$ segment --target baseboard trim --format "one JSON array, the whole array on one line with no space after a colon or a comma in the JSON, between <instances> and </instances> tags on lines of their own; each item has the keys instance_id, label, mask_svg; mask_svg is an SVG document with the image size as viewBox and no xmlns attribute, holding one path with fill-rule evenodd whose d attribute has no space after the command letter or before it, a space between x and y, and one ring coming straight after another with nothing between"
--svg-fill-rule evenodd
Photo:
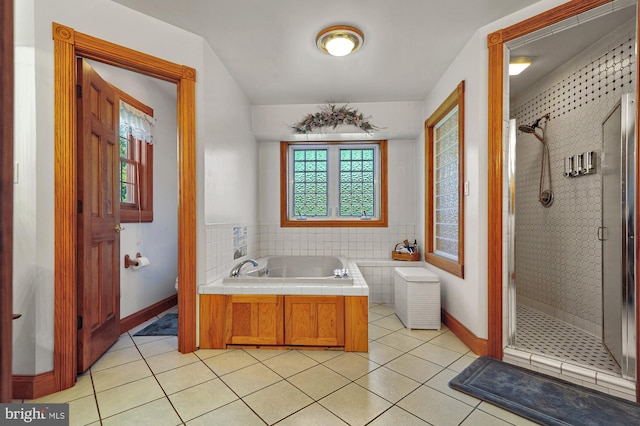
<instances>
[{"instance_id":1,"label":"baseboard trim","mask_svg":"<svg viewBox=\"0 0 640 426\"><path fill-rule=\"evenodd\" d=\"M488 356L488 340L479 338L476 336L454 317L443 309L442 308L441 313L442 321L459 339L477 355L484 356Z\"/></svg>"},{"instance_id":2,"label":"baseboard trim","mask_svg":"<svg viewBox=\"0 0 640 426\"><path fill-rule=\"evenodd\" d=\"M177 305L177 293L171 296L162 300L120 320L120 332L121 334L128 331L159 314Z\"/></svg>"},{"instance_id":3,"label":"baseboard trim","mask_svg":"<svg viewBox=\"0 0 640 426\"><path fill-rule=\"evenodd\" d=\"M14 374L12 377L12 395L13 399L36 399L51 394L55 392L55 379L53 371L50 371L34 375L18 375Z\"/></svg>"}]
</instances>

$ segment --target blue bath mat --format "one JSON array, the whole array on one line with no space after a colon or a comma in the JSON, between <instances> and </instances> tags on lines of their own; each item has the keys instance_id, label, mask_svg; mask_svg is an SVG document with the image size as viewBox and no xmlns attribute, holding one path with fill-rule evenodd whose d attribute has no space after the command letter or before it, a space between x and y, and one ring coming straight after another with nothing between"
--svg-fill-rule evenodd
<instances>
[{"instance_id":1,"label":"blue bath mat","mask_svg":"<svg viewBox=\"0 0 640 426\"><path fill-rule=\"evenodd\" d=\"M448 383L450 387L517 414L543 425L578 425L582 426L593 425L640 425L640 405L629 401L552 377L486 357L480 357Z\"/></svg>"},{"instance_id":2,"label":"blue bath mat","mask_svg":"<svg viewBox=\"0 0 640 426\"><path fill-rule=\"evenodd\" d=\"M134 336L177 336L178 332L178 314L174 313L169 313L154 322L143 329L134 334Z\"/></svg>"}]
</instances>

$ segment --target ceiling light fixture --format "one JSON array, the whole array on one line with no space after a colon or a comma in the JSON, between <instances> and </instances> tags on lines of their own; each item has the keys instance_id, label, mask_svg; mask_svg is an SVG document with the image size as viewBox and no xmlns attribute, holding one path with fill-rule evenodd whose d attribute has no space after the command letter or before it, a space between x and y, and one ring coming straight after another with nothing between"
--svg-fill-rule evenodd
<instances>
[{"instance_id":1,"label":"ceiling light fixture","mask_svg":"<svg viewBox=\"0 0 640 426\"><path fill-rule=\"evenodd\" d=\"M527 58L517 58L509 62L509 75L512 76L518 75L531 65L531 60Z\"/></svg>"},{"instance_id":2,"label":"ceiling light fixture","mask_svg":"<svg viewBox=\"0 0 640 426\"><path fill-rule=\"evenodd\" d=\"M333 26L324 29L317 34L316 41L317 47L322 51L333 56L345 56L355 51L362 46L364 40L364 36L362 32L356 28L349 26Z\"/></svg>"}]
</instances>

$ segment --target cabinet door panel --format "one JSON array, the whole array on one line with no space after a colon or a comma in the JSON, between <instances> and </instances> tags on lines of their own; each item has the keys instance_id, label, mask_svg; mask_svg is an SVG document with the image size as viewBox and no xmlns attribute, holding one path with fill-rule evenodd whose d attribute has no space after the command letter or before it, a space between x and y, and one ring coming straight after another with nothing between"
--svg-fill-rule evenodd
<instances>
[{"instance_id":1,"label":"cabinet door panel","mask_svg":"<svg viewBox=\"0 0 640 426\"><path fill-rule=\"evenodd\" d=\"M285 337L285 344L294 345L325 346L344 346L344 296L285 296L285 316L286 320Z\"/></svg>"},{"instance_id":2,"label":"cabinet door panel","mask_svg":"<svg viewBox=\"0 0 640 426\"><path fill-rule=\"evenodd\" d=\"M283 296L269 295L228 295L226 305L226 344L278 345L283 343Z\"/></svg>"}]
</instances>

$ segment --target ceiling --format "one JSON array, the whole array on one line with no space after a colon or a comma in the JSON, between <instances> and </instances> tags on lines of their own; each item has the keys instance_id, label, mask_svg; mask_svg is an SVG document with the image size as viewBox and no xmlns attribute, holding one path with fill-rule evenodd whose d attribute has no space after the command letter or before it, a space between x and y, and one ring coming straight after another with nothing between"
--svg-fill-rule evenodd
<instances>
[{"instance_id":1,"label":"ceiling","mask_svg":"<svg viewBox=\"0 0 640 426\"><path fill-rule=\"evenodd\" d=\"M625 28L634 28L636 12L635 2L631 2L628 6L614 11L604 6L557 24L550 28L541 30L536 34L530 35L533 40L523 44L521 39L511 42L510 54L511 58L525 57L531 58L532 65L521 74L510 78L509 87L511 99L515 97L563 65L577 55L618 29Z\"/></svg>"},{"instance_id":2,"label":"ceiling","mask_svg":"<svg viewBox=\"0 0 640 426\"><path fill-rule=\"evenodd\" d=\"M112 0L118 3L199 35L206 40L254 105L299 104L334 102L339 103L398 101L423 101L456 56L479 28L511 13L533 4L539 0L325 0L316 2L296 0ZM315 47L315 38L319 31L330 25L353 25L363 31L365 38L364 46L351 56L336 58L322 53Z\"/></svg>"}]
</instances>

